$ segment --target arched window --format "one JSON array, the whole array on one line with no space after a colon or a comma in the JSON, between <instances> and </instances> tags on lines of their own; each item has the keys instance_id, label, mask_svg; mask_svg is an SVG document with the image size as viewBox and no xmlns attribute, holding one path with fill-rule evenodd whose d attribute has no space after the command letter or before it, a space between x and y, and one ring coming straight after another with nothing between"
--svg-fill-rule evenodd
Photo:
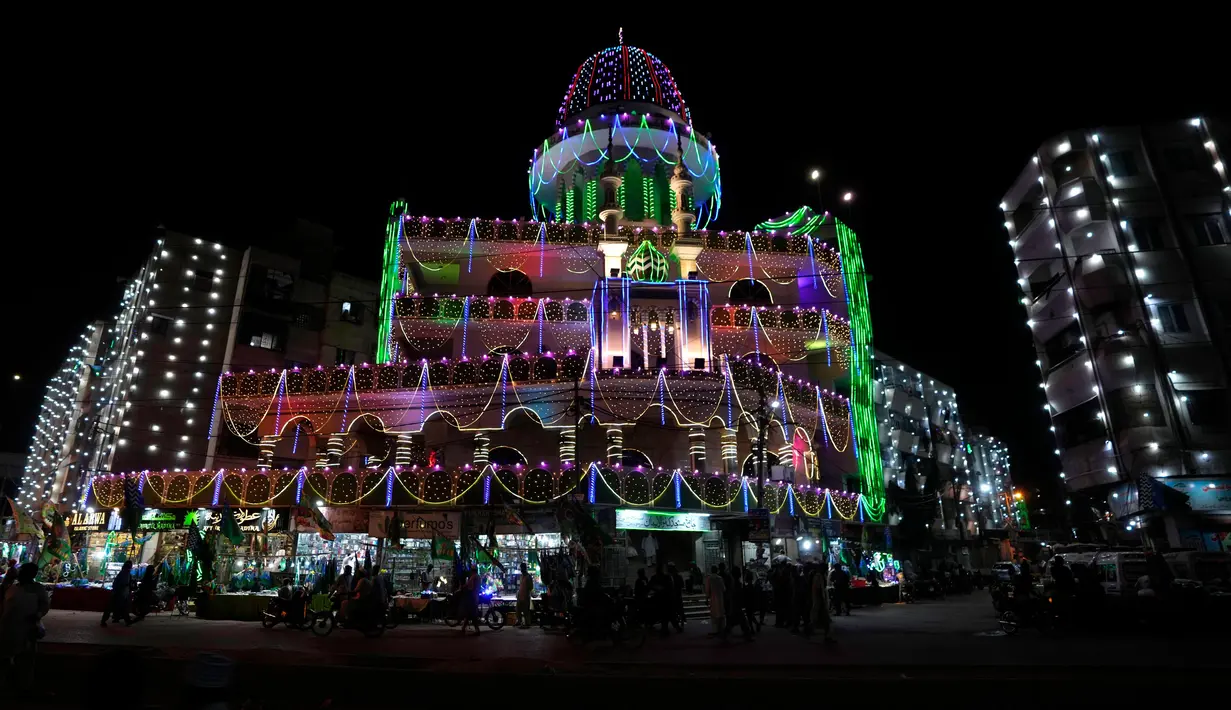
<instances>
[{"instance_id":1,"label":"arched window","mask_svg":"<svg viewBox=\"0 0 1231 710\"><path fill-rule=\"evenodd\" d=\"M519 297L528 297L532 295L532 284L528 276L520 271L514 270L506 272L498 272L489 280L487 291L489 296L502 297L514 296Z\"/></svg>"},{"instance_id":2,"label":"arched window","mask_svg":"<svg viewBox=\"0 0 1231 710\"><path fill-rule=\"evenodd\" d=\"M509 468L519 464L526 465L527 461L524 455L516 449L508 446L497 446L490 449L489 454L489 460L494 467L499 468Z\"/></svg>"},{"instance_id":3,"label":"arched window","mask_svg":"<svg viewBox=\"0 0 1231 710\"><path fill-rule=\"evenodd\" d=\"M622 458L621 462L624 469L632 469L640 465L647 470L653 470L653 463L651 459L640 450L625 447L622 451Z\"/></svg>"},{"instance_id":4,"label":"arched window","mask_svg":"<svg viewBox=\"0 0 1231 710\"><path fill-rule=\"evenodd\" d=\"M754 481L758 479L757 458L755 452L746 456L743 467L743 475L749 477L750 481ZM766 459L767 463L765 471L767 480L771 479L771 467L779 465L779 457L773 452L766 451Z\"/></svg>"},{"instance_id":5,"label":"arched window","mask_svg":"<svg viewBox=\"0 0 1231 710\"><path fill-rule=\"evenodd\" d=\"M737 305L771 305L773 301L769 290L761 283L753 279L744 279L734 283L729 291L728 302Z\"/></svg>"}]
</instances>

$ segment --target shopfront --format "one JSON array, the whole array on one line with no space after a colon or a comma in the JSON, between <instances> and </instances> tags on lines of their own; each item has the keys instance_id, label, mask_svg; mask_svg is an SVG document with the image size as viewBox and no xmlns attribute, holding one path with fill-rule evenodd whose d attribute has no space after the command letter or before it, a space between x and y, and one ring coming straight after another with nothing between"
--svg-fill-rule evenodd
<instances>
[{"instance_id":1,"label":"shopfront","mask_svg":"<svg viewBox=\"0 0 1231 710\"><path fill-rule=\"evenodd\" d=\"M706 572L710 566L726 560L728 556L721 531L713 530L714 524L709 513L657 511L631 508L616 508L615 513L615 527L618 539L624 547L625 567L624 580L632 584L638 568L645 568L648 575L652 575L658 563L673 564L681 574L686 576L694 562Z\"/></svg>"}]
</instances>

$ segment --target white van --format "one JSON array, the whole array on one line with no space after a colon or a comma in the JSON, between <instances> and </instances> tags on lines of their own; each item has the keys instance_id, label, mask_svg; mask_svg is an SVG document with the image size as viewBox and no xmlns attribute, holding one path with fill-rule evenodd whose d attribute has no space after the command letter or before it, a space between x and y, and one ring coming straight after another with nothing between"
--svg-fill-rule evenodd
<instances>
[{"instance_id":1,"label":"white van","mask_svg":"<svg viewBox=\"0 0 1231 710\"><path fill-rule=\"evenodd\" d=\"M1198 582L1203 586L1226 591L1231 589L1231 554L1219 552L1190 551L1165 552L1164 557L1175 577L1177 582L1183 581Z\"/></svg>"},{"instance_id":2,"label":"white van","mask_svg":"<svg viewBox=\"0 0 1231 710\"><path fill-rule=\"evenodd\" d=\"M1140 552L1101 552L1094 555L1091 563L1107 595L1122 595L1135 593L1137 580L1147 574L1145 553Z\"/></svg>"}]
</instances>

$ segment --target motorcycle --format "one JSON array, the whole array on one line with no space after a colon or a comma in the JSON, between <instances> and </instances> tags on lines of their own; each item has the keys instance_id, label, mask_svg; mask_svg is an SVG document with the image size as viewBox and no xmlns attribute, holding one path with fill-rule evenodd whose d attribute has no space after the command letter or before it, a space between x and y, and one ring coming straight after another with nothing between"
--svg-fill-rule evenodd
<instances>
[{"instance_id":1,"label":"motorcycle","mask_svg":"<svg viewBox=\"0 0 1231 710\"><path fill-rule=\"evenodd\" d=\"M646 625L642 624L629 625L627 606L613 602L603 609L589 612L579 608L573 618L576 622L567 635L570 640L581 645L597 640L610 640L613 645L635 650L641 647L645 642L648 632Z\"/></svg>"},{"instance_id":2,"label":"motorcycle","mask_svg":"<svg viewBox=\"0 0 1231 710\"><path fill-rule=\"evenodd\" d=\"M271 599L266 609L262 613L261 623L263 628L270 629L282 622L286 627L307 630L311 613L308 609L307 596L302 589L296 589L290 599L284 600L277 597Z\"/></svg>"},{"instance_id":3,"label":"motorcycle","mask_svg":"<svg viewBox=\"0 0 1231 710\"><path fill-rule=\"evenodd\" d=\"M1056 622L1056 612L1052 597L1038 598L1031 597L1019 603L1012 603L1001 614L998 621L1001 629L1006 635L1013 635L1022 627L1034 627L1045 633L1054 627Z\"/></svg>"},{"instance_id":4,"label":"motorcycle","mask_svg":"<svg viewBox=\"0 0 1231 710\"><path fill-rule=\"evenodd\" d=\"M334 611L337 594L331 596L331 606L323 611L309 612L309 618L310 628L316 636L328 636L336 627L349 628L360 632L369 638L375 638L381 636L386 629L387 609L382 609L374 613L366 609L358 613L348 612L344 618L341 611Z\"/></svg>"}]
</instances>

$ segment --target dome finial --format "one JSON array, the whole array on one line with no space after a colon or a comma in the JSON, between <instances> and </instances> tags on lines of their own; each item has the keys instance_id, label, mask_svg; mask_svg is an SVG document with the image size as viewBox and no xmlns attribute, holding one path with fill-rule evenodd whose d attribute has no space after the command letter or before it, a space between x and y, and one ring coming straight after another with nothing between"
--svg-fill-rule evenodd
<instances>
[{"instance_id":1,"label":"dome finial","mask_svg":"<svg viewBox=\"0 0 1231 710\"><path fill-rule=\"evenodd\" d=\"M619 43L622 47L624 45L623 36L623 29L624 28L620 27L618 33Z\"/></svg>"}]
</instances>

